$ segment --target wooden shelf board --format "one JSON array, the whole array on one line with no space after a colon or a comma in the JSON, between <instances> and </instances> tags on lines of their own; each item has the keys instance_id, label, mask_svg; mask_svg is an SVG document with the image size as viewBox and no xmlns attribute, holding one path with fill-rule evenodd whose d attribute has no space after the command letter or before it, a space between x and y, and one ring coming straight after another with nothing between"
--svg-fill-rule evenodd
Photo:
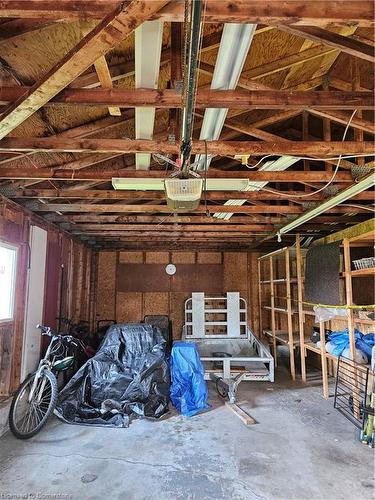
<instances>
[{"instance_id":1,"label":"wooden shelf board","mask_svg":"<svg viewBox=\"0 0 375 500\"><path fill-rule=\"evenodd\" d=\"M258 283L263 284L270 284L272 283L276 285L279 284L287 283L287 279L285 278L282 278L278 279L274 279L273 281L269 280L262 280ZM290 281L290 283L296 283L298 282L297 278L291 278Z\"/></svg>"},{"instance_id":2,"label":"wooden shelf board","mask_svg":"<svg viewBox=\"0 0 375 500\"><path fill-rule=\"evenodd\" d=\"M311 342L309 343L305 343L304 346L307 349L320 355L321 355L321 351L319 347L315 347L317 346L313 343ZM336 361L338 360L337 356L335 356L327 352L325 352L325 355L327 359L331 359Z\"/></svg>"},{"instance_id":3,"label":"wooden shelf board","mask_svg":"<svg viewBox=\"0 0 375 500\"><path fill-rule=\"evenodd\" d=\"M280 343L288 345L289 343L289 336L287 331L285 330L276 330L275 335L275 339ZM300 344L299 337L299 332L293 332L293 345L298 345ZM273 330L267 329L263 329L263 334L269 336L267 337L273 338L272 331Z\"/></svg>"},{"instance_id":4,"label":"wooden shelf board","mask_svg":"<svg viewBox=\"0 0 375 500\"><path fill-rule=\"evenodd\" d=\"M374 276L375 274L375 267L370 268L356 270L352 270L350 274L351 274L352 278L356 277L369 276ZM342 274L345 275L345 273Z\"/></svg>"}]
</instances>

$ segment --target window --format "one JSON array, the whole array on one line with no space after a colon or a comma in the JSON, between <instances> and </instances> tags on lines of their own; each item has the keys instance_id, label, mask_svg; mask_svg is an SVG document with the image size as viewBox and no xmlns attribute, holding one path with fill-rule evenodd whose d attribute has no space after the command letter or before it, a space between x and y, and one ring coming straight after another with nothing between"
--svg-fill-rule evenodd
<instances>
[{"instance_id":1,"label":"window","mask_svg":"<svg viewBox=\"0 0 375 500\"><path fill-rule=\"evenodd\" d=\"M17 248L13 246L4 243L0 243L0 321L12 320L14 315L14 303L16 279Z\"/></svg>"}]
</instances>

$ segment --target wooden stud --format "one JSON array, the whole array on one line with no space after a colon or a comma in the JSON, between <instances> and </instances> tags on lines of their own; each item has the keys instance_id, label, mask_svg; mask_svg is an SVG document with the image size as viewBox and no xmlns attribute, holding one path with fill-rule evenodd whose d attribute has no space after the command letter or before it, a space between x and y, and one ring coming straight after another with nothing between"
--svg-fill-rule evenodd
<instances>
[{"instance_id":1,"label":"wooden stud","mask_svg":"<svg viewBox=\"0 0 375 500\"><path fill-rule=\"evenodd\" d=\"M296 255L297 277L297 289L298 311L298 319L299 329L300 345L301 367L301 373L302 381L306 384L306 356L305 341L304 326L305 320L303 308L303 287L302 264L302 258L300 242L300 236L301 235L297 234L296 239Z\"/></svg>"},{"instance_id":2,"label":"wooden stud","mask_svg":"<svg viewBox=\"0 0 375 500\"><path fill-rule=\"evenodd\" d=\"M270 294L271 316L271 322L272 338L273 352L275 367L277 367L277 353L276 330L275 306L275 300L274 295L275 297L274 280L274 275L273 256L271 255L269 256L270 274Z\"/></svg>"},{"instance_id":3,"label":"wooden stud","mask_svg":"<svg viewBox=\"0 0 375 500\"><path fill-rule=\"evenodd\" d=\"M262 289L261 280L262 282L261 262L259 258L258 258L257 262L258 270L258 292L259 312L259 335L260 339L263 339L264 335L263 334L263 320L262 299Z\"/></svg>"},{"instance_id":4,"label":"wooden stud","mask_svg":"<svg viewBox=\"0 0 375 500\"><path fill-rule=\"evenodd\" d=\"M295 365L294 350L293 326L292 313L291 287L290 280L290 255L289 248L286 248L285 253L285 261L286 283L286 294L287 316L288 334L288 338L290 361L290 369L292 380L295 381L296 377Z\"/></svg>"},{"instance_id":5,"label":"wooden stud","mask_svg":"<svg viewBox=\"0 0 375 500\"><path fill-rule=\"evenodd\" d=\"M345 279L346 301L346 305L350 306L353 305L352 286L352 276L351 265L350 246L349 239L345 238L343 241L344 253L344 261ZM348 330L349 334L350 354L352 360L355 360L355 339L354 332L355 328L354 319L354 313L352 309L348 309Z\"/></svg>"},{"instance_id":6,"label":"wooden stud","mask_svg":"<svg viewBox=\"0 0 375 500\"><path fill-rule=\"evenodd\" d=\"M320 336L320 342L321 366L322 370L323 388L323 397L327 400L329 397L328 377L327 364L327 359L325 345L326 344L325 339L325 327L324 322L319 322Z\"/></svg>"}]
</instances>

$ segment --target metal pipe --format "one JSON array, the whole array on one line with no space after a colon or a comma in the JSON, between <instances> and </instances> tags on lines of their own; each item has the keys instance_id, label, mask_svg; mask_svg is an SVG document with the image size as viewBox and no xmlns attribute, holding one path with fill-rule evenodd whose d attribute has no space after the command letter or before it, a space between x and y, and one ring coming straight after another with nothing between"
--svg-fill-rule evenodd
<instances>
[{"instance_id":1,"label":"metal pipe","mask_svg":"<svg viewBox=\"0 0 375 500\"><path fill-rule=\"evenodd\" d=\"M181 135L182 141L180 152L181 160L181 168L183 177L188 177L189 163L191 154L192 144L193 116L198 73L197 69L198 63L198 55L201 36L202 24L202 8L203 4L202 0L192 0L190 18L190 34L189 38L190 42L186 64L187 68L185 73L184 92L184 107L182 123L182 131Z\"/></svg>"}]
</instances>

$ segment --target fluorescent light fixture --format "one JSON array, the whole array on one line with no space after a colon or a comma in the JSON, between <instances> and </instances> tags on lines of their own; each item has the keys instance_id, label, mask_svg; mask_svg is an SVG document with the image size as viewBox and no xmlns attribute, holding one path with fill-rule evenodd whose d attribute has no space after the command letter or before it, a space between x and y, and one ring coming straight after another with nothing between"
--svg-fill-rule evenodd
<instances>
[{"instance_id":1,"label":"fluorescent light fixture","mask_svg":"<svg viewBox=\"0 0 375 500\"><path fill-rule=\"evenodd\" d=\"M211 84L211 89L215 90L232 90L236 88L256 29L256 24L245 24L227 23L224 26ZM227 115L228 109L224 108L206 108L200 134L200 140L205 140L210 141L219 139ZM196 155L195 162L200 162L196 170L204 170L205 165L204 162L205 155ZM207 168L211 160L211 156L207 156Z\"/></svg>"},{"instance_id":2,"label":"fluorescent light fixture","mask_svg":"<svg viewBox=\"0 0 375 500\"><path fill-rule=\"evenodd\" d=\"M277 231L277 235L283 235L295 229L301 225L320 215L353 197L370 188L375 185L375 174L371 172L371 174L329 199L320 204L284 226Z\"/></svg>"},{"instance_id":3,"label":"fluorescent light fixture","mask_svg":"<svg viewBox=\"0 0 375 500\"><path fill-rule=\"evenodd\" d=\"M150 190L164 191L164 184L165 178L146 178L112 178L112 185L115 190L141 190L145 191ZM207 180L206 190L211 191L248 191L249 181L250 180L241 178L223 179L213 179L211 178ZM204 180L203 185L204 187Z\"/></svg>"},{"instance_id":4,"label":"fluorescent light fixture","mask_svg":"<svg viewBox=\"0 0 375 500\"><path fill-rule=\"evenodd\" d=\"M282 156L276 160L267 162L262 165L259 169L259 171L281 171L285 170L300 159L295 157L289 156ZM259 182L255 181L253 182L249 181L246 191L258 191L267 185L267 182ZM233 213L216 213L213 217L224 220L228 220L232 217ZM247 200L233 200L229 200L223 204L225 205L240 206L244 204Z\"/></svg>"},{"instance_id":5,"label":"fluorescent light fixture","mask_svg":"<svg viewBox=\"0 0 375 500\"><path fill-rule=\"evenodd\" d=\"M158 88L158 83L162 45L163 33L163 22L157 21L149 21L144 23L135 30L135 88ZM135 134L137 139L152 139L154 130L155 112L155 108L151 107L135 108ZM150 166L151 153L136 153L136 169L141 170L148 170Z\"/></svg>"}]
</instances>

